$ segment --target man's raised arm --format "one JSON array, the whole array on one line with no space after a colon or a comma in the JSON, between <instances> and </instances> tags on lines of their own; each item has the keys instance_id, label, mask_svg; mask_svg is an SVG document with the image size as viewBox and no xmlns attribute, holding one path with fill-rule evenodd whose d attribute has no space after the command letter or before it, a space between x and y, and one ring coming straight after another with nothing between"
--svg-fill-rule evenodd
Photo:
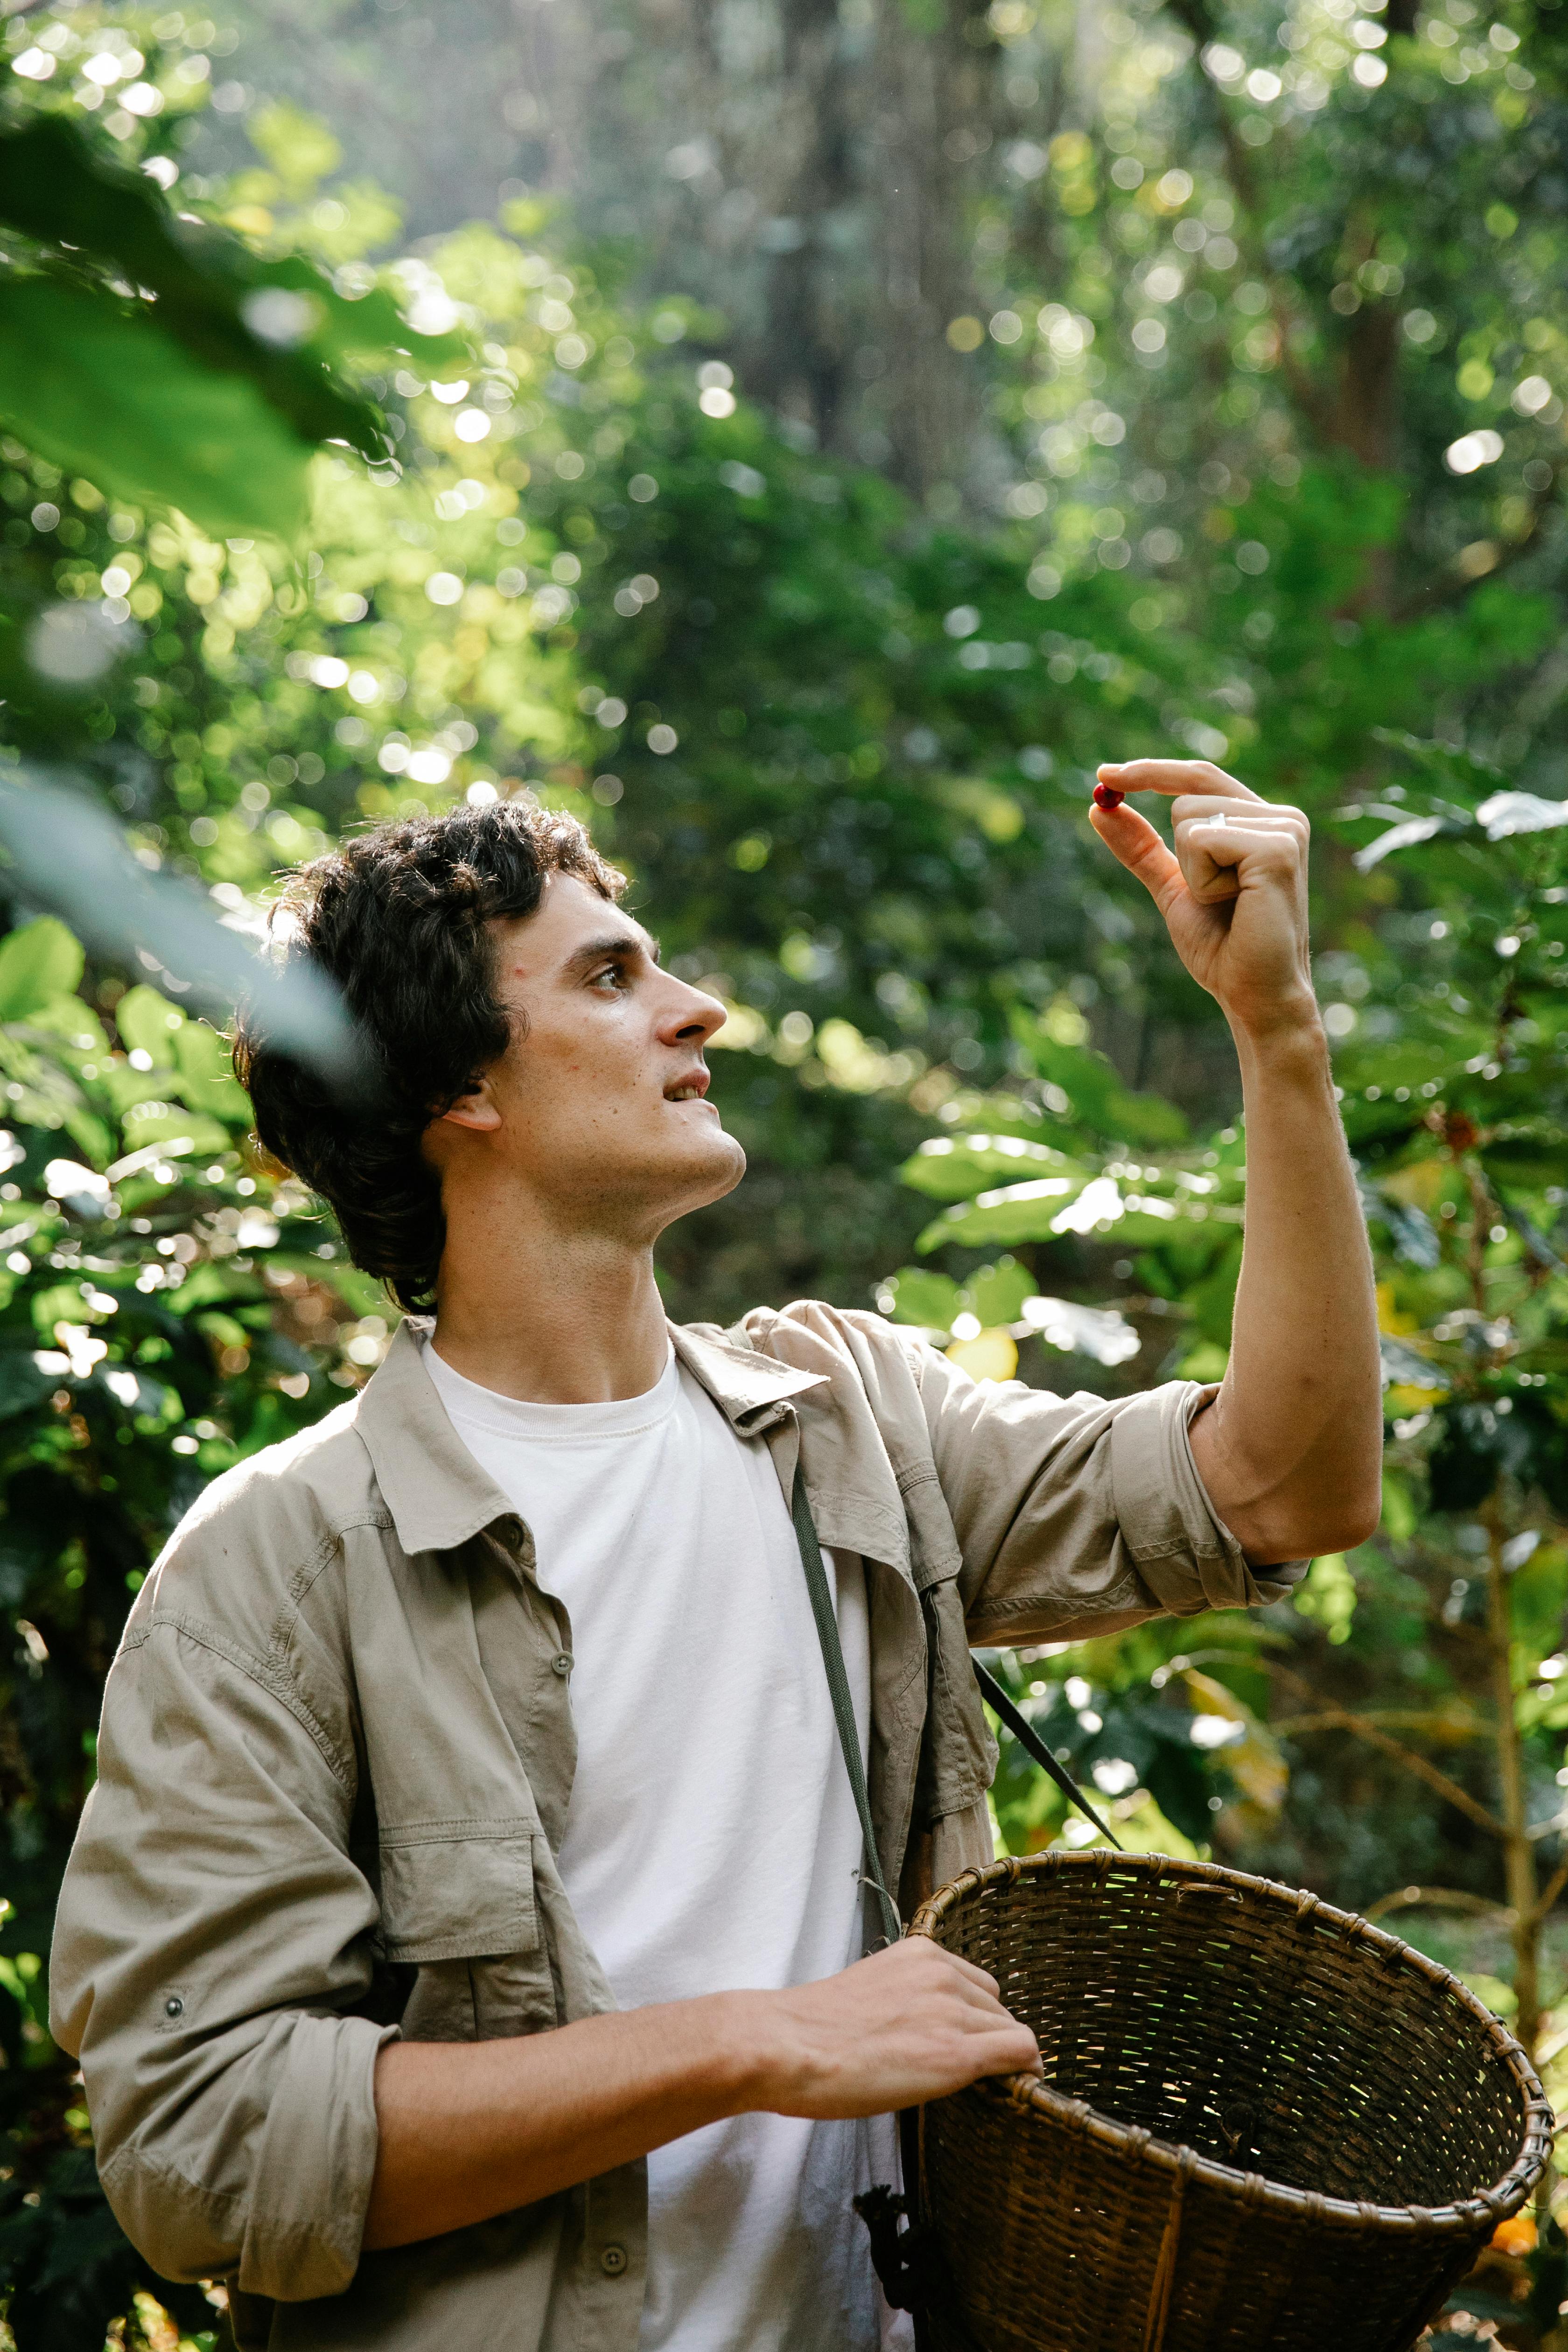
<instances>
[{"instance_id":1,"label":"man's raised arm","mask_svg":"<svg viewBox=\"0 0 1568 2352\"><path fill-rule=\"evenodd\" d=\"M1247 1160L1246 1234L1229 1365L1218 1396L1191 1426L1192 1453L1213 1506L1255 1563L1342 1549L1367 1538L1378 1524L1381 1500L1381 1385L1373 1267L1311 982L1307 919L1308 819L1298 810L1265 802L1210 763L1145 759L1098 771L1113 794L1152 791L1172 796L1174 853L1130 805L1094 806L1090 819L1103 841L1151 891L1187 970L1222 1005L1236 1041L1243 1082Z\"/></svg>"}]
</instances>

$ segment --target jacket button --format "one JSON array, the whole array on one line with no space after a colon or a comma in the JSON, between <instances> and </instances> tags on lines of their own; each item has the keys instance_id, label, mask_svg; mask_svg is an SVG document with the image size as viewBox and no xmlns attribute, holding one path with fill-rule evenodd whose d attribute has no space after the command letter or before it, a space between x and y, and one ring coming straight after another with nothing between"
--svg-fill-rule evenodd
<instances>
[{"instance_id":1,"label":"jacket button","mask_svg":"<svg viewBox=\"0 0 1568 2352\"><path fill-rule=\"evenodd\" d=\"M522 1544L524 1534L522 1522L516 1516L509 1516L497 1522L496 1532L503 1545L511 1549L520 1549Z\"/></svg>"},{"instance_id":2,"label":"jacket button","mask_svg":"<svg viewBox=\"0 0 1568 2352\"><path fill-rule=\"evenodd\" d=\"M627 2266L628 2258L626 2250L618 2244L611 2244L603 2249L600 2258L601 2270L607 2275L615 2276L624 2273Z\"/></svg>"},{"instance_id":3,"label":"jacket button","mask_svg":"<svg viewBox=\"0 0 1568 2352\"><path fill-rule=\"evenodd\" d=\"M164 2003L165 2015L172 2019L177 2019L183 2015L184 2007L184 2000L179 1997L172 1996Z\"/></svg>"},{"instance_id":4,"label":"jacket button","mask_svg":"<svg viewBox=\"0 0 1568 2352\"><path fill-rule=\"evenodd\" d=\"M571 1654L561 1652L552 1661L552 1668L556 1675L563 1678L570 1675L574 1662Z\"/></svg>"}]
</instances>

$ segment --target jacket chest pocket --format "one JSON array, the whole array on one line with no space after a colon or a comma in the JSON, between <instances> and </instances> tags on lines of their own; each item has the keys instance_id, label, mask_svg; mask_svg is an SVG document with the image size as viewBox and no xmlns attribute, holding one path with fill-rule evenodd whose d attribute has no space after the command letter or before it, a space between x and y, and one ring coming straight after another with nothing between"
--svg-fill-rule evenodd
<instances>
[{"instance_id":1,"label":"jacket chest pocket","mask_svg":"<svg viewBox=\"0 0 1568 2352\"><path fill-rule=\"evenodd\" d=\"M540 1936L533 1882L531 1821L449 1822L383 1827L380 1833L381 1943L386 1959L423 1965L458 1958L523 1954L538 1950Z\"/></svg>"}]
</instances>

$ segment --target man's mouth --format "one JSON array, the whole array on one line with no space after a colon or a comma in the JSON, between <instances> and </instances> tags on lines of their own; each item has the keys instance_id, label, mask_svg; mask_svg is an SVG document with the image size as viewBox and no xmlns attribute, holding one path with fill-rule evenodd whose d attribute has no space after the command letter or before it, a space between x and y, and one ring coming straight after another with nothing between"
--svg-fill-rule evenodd
<instances>
[{"instance_id":1,"label":"man's mouth","mask_svg":"<svg viewBox=\"0 0 1568 2352\"><path fill-rule=\"evenodd\" d=\"M666 1090L665 1097L668 1101L678 1102L704 1099L710 1082L710 1074L705 1070L682 1080Z\"/></svg>"}]
</instances>

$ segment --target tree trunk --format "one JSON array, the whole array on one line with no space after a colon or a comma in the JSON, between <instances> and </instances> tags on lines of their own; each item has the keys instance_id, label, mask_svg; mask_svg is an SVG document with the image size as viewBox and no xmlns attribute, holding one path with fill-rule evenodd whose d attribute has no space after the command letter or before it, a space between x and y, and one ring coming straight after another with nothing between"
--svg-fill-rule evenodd
<instances>
[{"instance_id":1,"label":"tree trunk","mask_svg":"<svg viewBox=\"0 0 1568 2352\"><path fill-rule=\"evenodd\" d=\"M1502 1561L1503 1536L1500 1510L1494 1497L1483 1513L1489 1540L1488 1623L1496 1745L1501 1801L1507 1898L1513 1916L1512 1937L1515 1956L1516 2034L1533 2064L1541 2024L1538 1895L1534 1847L1529 1836L1521 1745L1516 1717L1510 1661L1511 1619L1508 1572Z\"/></svg>"}]
</instances>

